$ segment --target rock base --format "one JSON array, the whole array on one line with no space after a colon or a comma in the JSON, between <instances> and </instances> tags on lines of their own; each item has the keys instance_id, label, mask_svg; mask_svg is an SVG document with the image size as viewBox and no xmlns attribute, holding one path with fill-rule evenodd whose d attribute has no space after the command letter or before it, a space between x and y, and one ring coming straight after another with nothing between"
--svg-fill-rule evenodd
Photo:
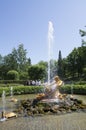
<instances>
[{"instance_id":1,"label":"rock base","mask_svg":"<svg viewBox=\"0 0 86 130\"><path fill-rule=\"evenodd\" d=\"M75 112L82 112L80 111L86 112L86 104L83 103L82 100L79 100L67 95L65 98L61 99L44 99L40 100L36 99L31 100L27 99L29 100L23 100L19 101L17 105L17 109L15 110L18 114L22 115L21 114L27 113L24 115L30 116L39 115L54 114L63 114Z\"/></svg>"}]
</instances>

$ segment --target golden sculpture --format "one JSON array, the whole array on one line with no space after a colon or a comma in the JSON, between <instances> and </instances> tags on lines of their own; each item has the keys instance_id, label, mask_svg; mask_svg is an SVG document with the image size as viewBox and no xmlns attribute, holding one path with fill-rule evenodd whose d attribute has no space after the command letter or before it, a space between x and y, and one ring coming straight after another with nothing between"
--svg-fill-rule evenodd
<instances>
[{"instance_id":1,"label":"golden sculpture","mask_svg":"<svg viewBox=\"0 0 86 130\"><path fill-rule=\"evenodd\" d=\"M50 99L57 98L61 98L61 93L60 95L59 88L64 84L63 81L58 77L60 76L55 76L54 79L54 81L48 85L45 86L45 90L44 93L39 94L37 95L37 99L49 98Z\"/></svg>"}]
</instances>

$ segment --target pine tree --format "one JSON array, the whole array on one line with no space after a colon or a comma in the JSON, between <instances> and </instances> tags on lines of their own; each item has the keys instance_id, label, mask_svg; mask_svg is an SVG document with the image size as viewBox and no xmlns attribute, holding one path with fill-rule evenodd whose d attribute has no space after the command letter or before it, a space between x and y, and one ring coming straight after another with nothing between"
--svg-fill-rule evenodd
<instances>
[{"instance_id":1,"label":"pine tree","mask_svg":"<svg viewBox=\"0 0 86 130\"><path fill-rule=\"evenodd\" d=\"M60 50L59 49L58 61L58 65L57 72L60 77L63 77L62 74L63 76L62 71L62 55Z\"/></svg>"}]
</instances>

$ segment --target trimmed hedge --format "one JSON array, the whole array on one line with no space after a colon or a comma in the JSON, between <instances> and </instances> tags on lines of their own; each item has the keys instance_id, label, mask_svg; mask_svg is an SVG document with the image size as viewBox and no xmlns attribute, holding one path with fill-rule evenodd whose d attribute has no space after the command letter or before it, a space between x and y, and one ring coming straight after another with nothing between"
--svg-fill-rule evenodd
<instances>
[{"instance_id":1,"label":"trimmed hedge","mask_svg":"<svg viewBox=\"0 0 86 130\"><path fill-rule=\"evenodd\" d=\"M11 84L9 83L14 84L24 84L22 85L26 84L26 80L0 80L0 84Z\"/></svg>"},{"instance_id":2,"label":"trimmed hedge","mask_svg":"<svg viewBox=\"0 0 86 130\"><path fill-rule=\"evenodd\" d=\"M77 82L73 83L76 85L86 85L86 81L79 81Z\"/></svg>"},{"instance_id":3,"label":"trimmed hedge","mask_svg":"<svg viewBox=\"0 0 86 130\"><path fill-rule=\"evenodd\" d=\"M44 87L42 86L26 86L20 85L18 86L13 86L13 95L18 95L27 94L31 94L40 93L44 91ZM77 94L86 95L86 84L84 85L80 85L68 84L66 85L65 85L60 88L60 92L62 93L73 94ZM10 90L11 92L10 87L3 86L1 87L0 88L0 96L2 96L3 90L6 92L6 96L9 96L10 94Z\"/></svg>"},{"instance_id":4,"label":"trimmed hedge","mask_svg":"<svg viewBox=\"0 0 86 130\"><path fill-rule=\"evenodd\" d=\"M17 86L15 87L20 86L25 86L21 84L8 83L9 84L0 84L0 87L12 87L10 86L14 87Z\"/></svg>"},{"instance_id":5,"label":"trimmed hedge","mask_svg":"<svg viewBox=\"0 0 86 130\"><path fill-rule=\"evenodd\" d=\"M71 84L67 84L69 85L65 85L60 88L60 91L63 93L67 93L72 94L70 93L77 94L86 95L86 84L84 85L79 85Z\"/></svg>"},{"instance_id":6,"label":"trimmed hedge","mask_svg":"<svg viewBox=\"0 0 86 130\"><path fill-rule=\"evenodd\" d=\"M34 93L39 93L43 92L43 87L41 86L16 86L14 87L13 88L13 95L17 95L28 94L34 94L32 93L36 94ZM4 89L5 92L7 97L8 96L10 95L10 90L11 92L10 87L0 87L0 95L1 97Z\"/></svg>"}]
</instances>

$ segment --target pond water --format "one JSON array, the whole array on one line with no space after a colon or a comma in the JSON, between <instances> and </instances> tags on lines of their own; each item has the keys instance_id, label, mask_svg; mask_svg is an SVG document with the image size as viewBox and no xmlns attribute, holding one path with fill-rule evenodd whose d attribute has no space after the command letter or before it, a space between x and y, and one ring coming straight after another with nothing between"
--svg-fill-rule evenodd
<instances>
[{"instance_id":1,"label":"pond water","mask_svg":"<svg viewBox=\"0 0 86 130\"><path fill-rule=\"evenodd\" d=\"M82 113L78 112L80 113L73 113L65 114L57 116L53 115L40 116L34 117L23 117L10 119L4 122L5 123L0 123L0 130L21 130L19 129L24 130L70 130L68 129L73 130L86 130L86 113L80 112ZM6 97L6 111L12 110L15 106L15 103L11 102L10 103L10 98L12 97ZM36 95L32 94L28 94L30 95L23 95L15 96L13 97L19 100L22 99L32 99L36 97ZM74 95L74 97L78 99L83 100L84 103L86 103L86 95ZM0 112L2 112L2 98L0 98Z\"/></svg>"},{"instance_id":2,"label":"pond water","mask_svg":"<svg viewBox=\"0 0 86 130\"><path fill-rule=\"evenodd\" d=\"M5 102L4 107L5 105L5 111L12 111L16 108L15 107L16 102L12 102L11 99L12 97L11 96L6 96L5 98ZM14 99L20 100L23 99L31 99L35 98L36 95L34 94L29 94L25 95L19 95L13 96ZM0 99L0 114L3 110L3 101L1 100L3 100L1 96Z\"/></svg>"}]
</instances>

